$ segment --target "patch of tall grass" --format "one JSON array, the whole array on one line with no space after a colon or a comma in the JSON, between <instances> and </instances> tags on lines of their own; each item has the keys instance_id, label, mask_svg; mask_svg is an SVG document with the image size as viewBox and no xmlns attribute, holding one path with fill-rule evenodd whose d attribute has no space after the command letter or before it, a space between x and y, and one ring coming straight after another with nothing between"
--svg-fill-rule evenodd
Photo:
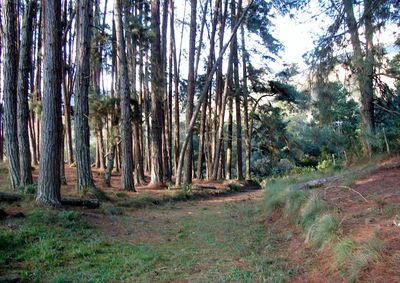
<instances>
[{"instance_id":1,"label":"patch of tall grass","mask_svg":"<svg viewBox=\"0 0 400 283\"><path fill-rule=\"evenodd\" d=\"M318 216L324 212L327 211L327 206L326 202L318 198L317 194L311 194L308 198L303 207L301 211L301 224L302 228L306 231L314 224Z\"/></svg>"},{"instance_id":2,"label":"patch of tall grass","mask_svg":"<svg viewBox=\"0 0 400 283\"><path fill-rule=\"evenodd\" d=\"M341 221L336 215L328 213L318 218L314 224L312 224L308 231L306 241L309 241L319 248L323 248L326 244L334 242L338 239L340 233L341 225Z\"/></svg>"}]
</instances>

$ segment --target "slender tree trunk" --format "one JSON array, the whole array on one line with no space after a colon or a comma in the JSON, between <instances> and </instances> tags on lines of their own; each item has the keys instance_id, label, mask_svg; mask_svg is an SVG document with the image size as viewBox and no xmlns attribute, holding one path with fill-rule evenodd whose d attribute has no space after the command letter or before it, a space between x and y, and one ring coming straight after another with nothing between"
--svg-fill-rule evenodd
<instances>
[{"instance_id":1,"label":"slender tree trunk","mask_svg":"<svg viewBox=\"0 0 400 283\"><path fill-rule=\"evenodd\" d=\"M114 167L114 159L115 155L116 147L115 145L111 145L111 147L107 157L107 165L104 177L104 182L109 188L111 185L111 181L112 171Z\"/></svg>"},{"instance_id":2,"label":"slender tree trunk","mask_svg":"<svg viewBox=\"0 0 400 283\"><path fill-rule=\"evenodd\" d=\"M161 40L161 53L162 75L162 83L163 101L161 109L162 111L162 136L163 162L163 166L164 180L167 181L171 180L171 172L170 167L168 147L169 142L168 139L168 111L169 107L168 103L167 80L167 48L168 14L168 10L169 0L164 0L163 3L162 21Z\"/></svg>"},{"instance_id":3,"label":"slender tree trunk","mask_svg":"<svg viewBox=\"0 0 400 283\"><path fill-rule=\"evenodd\" d=\"M173 54L174 78L174 137L174 162L175 176L177 171L179 155L180 139L180 117L179 100L179 69L177 57L176 46L175 36L174 17L174 1L170 0L170 33L172 49ZM185 9L186 7L186 0L185 2Z\"/></svg>"},{"instance_id":4,"label":"slender tree trunk","mask_svg":"<svg viewBox=\"0 0 400 283\"><path fill-rule=\"evenodd\" d=\"M247 74L247 66L248 54L246 50L244 28L243 24L241 28L242 50L242 62L243 84L243 103L244 113L245 135L246 139L245 140L245 160L246 158L245 165L245 176L246 180L251 180L251 171L250 173L251 167L251 146L250 131L249 124L248 101L248 97Z\"/></svg>"},{"instance_id":5,"label":"slender tree trunk","mask_svg":"<svg viewBox=\"0 0 400 283\"><path fill-rule=\"evenodd\" d=\"M2 39L3 47L3 84L4 118L5 138L9 172L10 183L12 188L15 189L20 185L20 172L18 148L17 121L17 69L18 65L17 48L17 39L18 41L16 26L17 15L15 9L15 2L13 1L2 0L2 26L4 35Z\"/></svg>"},{"instance_id":6,"label":"slender tree trunk","mask_svg":"<svg viewBox=\"0 0 400 283\"><path fill-rule=\"evenodd\" d=\"M0 161L3 162L4 158L4 137L3 118L3 103L0 102ZM2 36L0 36L0 66L2 63L2 49L3 43ZM0 70L0 81L2 80L2 76L1 67ZM0 23L2 23L2 15L0 12ZM0 88L0 93L2 93L1 89L1 85Z\"/></svg>"},{"instance_id":7,"label":"slender tree trunk","mask_svg":"<svg viewBox=\"0 0 400 283\"><path fill-rule=\"evenodd\" d=\"M114 0L115 23L117 43L117 54L119 70L119 86L120 97L121 119L120 123L121 131L121 167L122 171L121 178L121 190L135 191L133 176L133 165L132 142L132 127L130 101L130 88L129 84L127 60L122 18L121 11L121 4L120 0Z\"/></svg>"},{"instance_id":8,"label":"slender tree trunk","mask_svg":"<svg viewBox=\"0 0 400 283\"><path fill-rule=\"evenodd\" d=\"M31 66L31 55L33 36L33 22L36 12L37 4L35 0L34 0L27 3L23 18L22 29L20 54L19 58L18 83L17 89L18 99L17 109L18 113L18 121L17 119L18 131L19 161L20 165L20 185L25 186L33 183L31 168L31 159L29 141L28 123L29 115L28 99L29 93L29 82Z\"/></svg>"},{"instance_id":9,"label":"slender tree trunk","mask_svg":"<svg viewBox=\"0 0 400 283\"><path fill-rule=\"evenodd\" d=\"M193 135L192 131L189 131L190 123L193 113L193 104L195 88L195 76L194 72L195 54L196 27L197 9L197 0L191 0L191 17L190 28L189 51L189 56L188 60L189 64L188 69L188 78L187 95L186 110L185 133L189 141L187 146L186 151L184 162L184 176L183 183L192 183L192 169L193 147Z\"/></svg>"},{"instance_id":10,"label":"slender tree trunk","mask_svg":"<svg viewBox=\"0 0 400 283\"><path fill-rule=\"evenodd\" d=\"M254 1L251 1L245 10L236 24L232 29L232 34L229 39L227 43L221 48L219 55L208 76L205 81L203 88L200 95L198 103L195 109L188 129L190 134L193 132L194 126L202 104L206 96L212 80L212 78L223 60L223 56L231 41L234 35L237 31L244 18L244 17ZM179 159L177 174L176 179L176 184L177 186L181 184L181 176L184 158L187 146L189 142L190 136L191 135L187 135L184 142L180 152Z\"/></svg>"},{"instance_id":11,"label":"slender tree trunk","mask_svg":"<svg viewBox=\"0 0 400 283\"><path fill-rule=\"evenodd\" d=\"M77 180L77 190L80 191L85 188L94 187L94 184L91 171L90 152L90 134L88 117L89 113L88 93L90 80L90 53L91 31L90 27L92 16L92 6L90 0L78 0L77 4L78 9L77 20L77 45L76 68L75 91L75 141Z\"/></svg>"},{"instance_id":12,"label":"slender tree trunk","mask_svg":"<svg viewBox=\"0 0 400 283\"><path fill-rule=\"evenodd\" d=\"M64 153L64 148L65 132L65 128L66 127L62 126L61 135L60 154L61 152L60 163L60 176L61 184L63 185L67 185L67 182L65 174L65 170Z\"/></svg>"},{"instance_id":13,"label":"slender tree trunk","mask_svg":"<svg viewBox=\"0 0 400 283\"><path fill-rule=\"evenodd\" d=\"M45 1L42 5L44 4L44 48L46 52L43 63L43 87L44 93L42 101L43 105L41 153L38 192L36 200L38 203L46 205L60 205L60 160L61 156L60 152L61 136L61 72L60 63L62 59L61 54L61 32L60 34L61 25L60 21L61 5L59 0L53 0L51 1Z\"/></svg>"},{"instance_id":14,"label":"slender tree trunk","mask_svg":"<svg viewBox=\"0 0 400 283\"><path fill-rule=\"evenodd\" d=\"M239 77L239 73L238 50L238 43L237 36L236 33L232 41L232 45L234 53L233 56L234 73L235 101L236 126L236 141L237 149L236 167L237 177L238 181L243 179L242 158L242 136L241 113L241 107L240 103L241 101L240 97L241 91ZM237 20L240 15L239 12L241 9L242 1L240 0L238 2L238 7L236 10L235 15L232 20L236 23ZM233 0L231 3L232 9L232 13L235 9L235 3Z\"/></svg>"},{"instance_id":15,"label":"slender tree trunk","mask_svg":"<svg viewBox=\"0 0 400 283\"><path fill-rule=\"evenodd\" d=\"M198 155L197 166L197 173L196 175L198 179L203 178L202 173L203 169L204 153L205 141L204 143L205 137L206 119L207 109L208 97L206 97L204 101L200 122L199 137ZM203 35L204 27L206 22L206 18L208 7L208 1L206 1L204 9L201 23L200 36L198 47L198 51L196 59L195 70L195 78L197 77L198 71L199 62L200 62L201 49L203 42ZM213 46L209 49L214 49L214 46Z\"/></svg>"},{"instance_id":16,"label":"slender tree trunk","mask_svg":"<svg viewBox=\"0 0 400 283\"><path fill-rule=\"evenodd\" d=\"M162 70L160 36L160 4L159 0L151 0L151 22L154 36L152 40L151 51L152 84L151 101L151 112L152 116L151 131L151 138L152 142L151 149L151 185L158 185L163 182L162 159L162 121L161 123L162 116L161 105L163 89L160 83L163 79L161 74Z\"/></svg>"}]
</instances>

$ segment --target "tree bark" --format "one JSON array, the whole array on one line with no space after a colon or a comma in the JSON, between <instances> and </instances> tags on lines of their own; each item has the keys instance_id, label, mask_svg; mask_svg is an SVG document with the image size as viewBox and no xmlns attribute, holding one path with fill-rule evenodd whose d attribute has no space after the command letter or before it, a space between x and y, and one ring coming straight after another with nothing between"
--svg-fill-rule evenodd
<instances>
[{"instance_id":1,"label":"tree bark","mask_svg":"<svg viewBox=\"0 0 400 283\"><path fill-rule=\"evenodd\" d=\"M44 50L46 50L46 55L43 62L43 86L44 94L42 99L43 107L40 170L38 186L38 193L36 199L38 203L46 205L60 205L60 162L61 124L61 70L60 65L61 59L61 32L60 34L61 25L60 21L61 5L59 0L41 2L44 6Z\"/></svg>"},{"instance_id":2,"label":"tree bark","mask_svg":"<svg viewBox=\"0 0 400 283\"><path fill-rule=\"evenodd\" d=\"M247 7L236 24L232 29L232 33L228 41L221 49L218 57L210 72L204 83L199 99L198 104L197 104L192 117L189 128L188 127L189 132L193 133L194 126L202 104L206 96L212 80L212 78L218 68L222 62L223 56L231 41L234 35L237 31L244 18L244 17L251 6L254 0L252 0ZM184 142L180 152L179 159L177 174L176 179L176 184L178 187L181 183L181 176L184 157L189 140L190 135L187 135Z\"/></svg>"},{"instance_id":3,"label":"tree bark","mask_svg":"<svg viewBox=\"0 0 400 283\"><path fill-rule=\"evenodd\" d=\"M245 39L244 29L243 24L241 28L242 50L242 65L243 81L243 85L242 89L243 91L243 102L244 114L245 136L245 160L246 158L245 165L245 176L246 180L251 180L251 174L250 170L251 166L251 146L250 129L249 124L248 101L248 97L247 74L247 66L248 54L246 50Z\"/></svg>"},{"instance_id":4,"label":"tree bark","mask_svg":"<svg viewBox=\"0 0 400 283\"><path fill-rule=\"evenodd\" d=\"M121 116L120 122L121 134L121 167L122 171L121 178L121 190L135 191L133 176L133 164L132 141L132 126L130 102L130 88L129 84L128 71L125 40L124 36L121 10L121 4L120 0L114 0L115 23L117 44L117 54L119 70L119 84Z\"/></svg>"},{"instance_id":5,"label":"tree bark","mask_svg":"<svg viewBox=\"0 0 400 283\"><path fill-rule=\"evenodd\" d=\"M242 136L241 113L241 101L240 96L242 92L240 87L239 74L238 49L238 44L237 35L236 33L232 41L232 46L234 54L233 53L234 81L234 90L236 122L236 152L237 156L236 161L236 170L237 174L236 177L239 181L243 179L242 158ZM234 10L235 15L231 20L236 23L237 20L240 15L239 11L241 10L242 0L238 0L238 6L235 12L235 3L233 0L231 3L232 9L232 14Z\"/></svg>"},{"instance_id":6,"label":"tree bark","mask_svg":"<svg viewBox=\"0 0 400 283\"><path fill-rule=\"evenodd\" d=\"M4 34L3 39L3 85L4 117L5 141L8 163L10 183L12 188L15 189L20 185L20 172L18 148L17 121L17 69L18 65L17 48L17 40L18 40L16 27L17 15L15 9L15 1L2 0L2 26Z\"/></svg>"},{"instance_id":7,"label":"tree bark","mask_svg":"<svg viewBox=\"0 0 400 283\"><path fill-rule=\"evenodd\" d=\"M365 58L364 56L358 30L359 27L354 14L353 0L343 0L344 10L346 15L345 20L350 33L350 38L354 54L352 60L355 70L361 97L361 114L365 135L365 149L370 156L372 153L372 137L374 130L373 82L373 72L374 60L372 51L373 47L373 32L371 4L372 6L371 0L364 0L364 7L365 12L364 17L364 21L366 37L366 47Z\"/></svg>"},{"instance_id":8,"label":"tree bark","mask_svg":"<svg viewBox=\"0 0 400 283\"><path fill-rule=\"evenodd\" d=\"M88 92L90 80L90 54L91 32L92 6L90 0L78 0L76 6L77 4L77 54L76 59L75 98L75 142L77 181L77 190L80 191L85 188L90 188L94 187L94 184L91 171L90 152L90 133L88 117L89 115L89 111Z\"/></svg>"},{"instance_id":9,"label":"tree bark","mask_svg":"<svg viewBox=\"0 0 400 283\"><path fill-rule=\"evenodd\" d=\"M189 55L188 60L189 64L188 69L188 80L187 93L186 110L185 117L186 115L185 126L185 133L188 138L188 144L186 150L184 162L184 177L183 182L188 184L192 182L192 169L193 147L193 135L192 131L189 131L190 123L193 113L193 104L195 88L195 76L194 69L195 65L196 33L197 4L197 0L191 0L191 18L190 27L189 50Z\"/></svg>"},{"instance_id":10,"label":"tree bark","mask_svg":"<svg viewBox=\"0 0 400 283\"><path fill-rule=\"evenodd\" d=\"M152 115L151 132L151 185L157 185L163 183L162 152L162 128L161 121L162 117L161 108L162 95L163 91L160 83L162 80L162 68L160 38L160 4L159 0L151 0L151 23L154 35L152 39L151 50L151 72L152 70L151 83L152 88L151 97L151 115Z\"/></svg>"},{"instance_id":11,"label":"tree bark","mask_svg":"<svg viewBox=\"0 0 400 283\"><path fill-rule=\"evenodd\" d=\"M20 172L20 186L25 186L33 183L31 168L31 158L29 142L28 122L29 118L29 107L28 105L29 87L31 64L31 56L33 36L33 22L36 12L37 4L35 0L28 2L23 17L20 52L19 57L18 84L17 88L18 102L17 106L18 116L17 124L18 132L18 137Z\"/></svg>"}]
</instances>

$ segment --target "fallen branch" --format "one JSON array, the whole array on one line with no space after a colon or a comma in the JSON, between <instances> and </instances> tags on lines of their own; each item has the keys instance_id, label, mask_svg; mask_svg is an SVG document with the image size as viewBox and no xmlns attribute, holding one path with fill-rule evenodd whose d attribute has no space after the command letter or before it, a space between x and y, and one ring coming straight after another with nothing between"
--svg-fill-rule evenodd
<instances>
[{"instance_id":1,"label":"fallen branch","mask_svg":"<svg viewBox=\"0 0 400 283\"><path fill-rule=\"evenodd\" d=\"M12 193L0 192L0 201L13 202L18 201L22 199L22 196L20 194Z\"/></svg>"},{"instance_id":2,"label":"fallen branch","mask_svg":"<svg viewBox=\"0 0 400 283\"><path fill-rule=\"evenodd\" d=\"M313 180L303 183L297 184L293 186L293 189L300 189L298 190L305 189L311 189L315 188L320 187L328 183L336 181L339 179L339 176L332 176L330 177L329 177Z\"/></svg>"},{"instance_id":3,"label":"fallen branch","mask_svg":"<svg viewBox=\"0 0 400 283\"><path fill-rule=\"evenodd\" d=\"M328 191L327 190L335 188L348 189L348 190L353 192L359 195L365 202L369 203L370 201L365 198L361 193L352 188L348 186L341 186L337 185L339 186L332 186L324 188L324 192Z\"/></svg>"},{"instance_id":4,"label":"fallen branch","mask_svg":"<svg viewBox=\"0 0 400 283\"><path fill-rule=\"evenodd\" d=\"M61 204L64 205L75 206L91 208L97 208L100 206L100 202L96 199L88 199L70 198L64 198L61 200Z\"/></svg>"}]
</instances>

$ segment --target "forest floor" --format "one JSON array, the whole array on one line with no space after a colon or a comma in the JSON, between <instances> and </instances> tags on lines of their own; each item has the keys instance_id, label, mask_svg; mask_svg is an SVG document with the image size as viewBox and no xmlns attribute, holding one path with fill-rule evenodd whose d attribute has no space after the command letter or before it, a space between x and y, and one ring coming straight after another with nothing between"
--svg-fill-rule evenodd
<instances>
[{"instance_id":1,"label":"forest floor","mask_svg":"<svg viewBox=\"0 0 400 283\"><path fill-rule=\"evenodd\" d=\"M196 194L196 189L183 195L179 192L156 189L138 188L139 193L128 193L117 191L118 185L116 177L112 188L105 190L112 199L97 209L72 208L56 209L37 208L29 197L18 203L7 204L1 203L0 208L9 215L0 221L0 283L4 279L44 282L207 282L342 282L350 281L387 282L400 282L400 227L393 225L393 221L400 212L400 166L384 166L379 162L372 162L355 170L350 184L346 182L354 191L337 186L342 183L334 184L327 190L316 189L328 204L330 209L338 212L342 220L341 237L348 237L355 241L362 241L372 236L378 238L383 244L378 260L366 263L355 278L332 266L333 252L329 245L319 249L306 242L304 233L280 212L267 213L265 209L264 190L257 190L254 185L242 183L234 185L221 182L207 185L219 188L210 190L207 194L201 190L200 198L190 197ZM73 169L66 173L69 186L63 187L63 195L74 194ZM386 164L396 164L400 162L399 157L386 160ZM0 183L5 181L4 174L0 174ZM226 193L229 184L234 189ZM99 185L101 180L96 177Z\"/></svg>"}]
</instances>

